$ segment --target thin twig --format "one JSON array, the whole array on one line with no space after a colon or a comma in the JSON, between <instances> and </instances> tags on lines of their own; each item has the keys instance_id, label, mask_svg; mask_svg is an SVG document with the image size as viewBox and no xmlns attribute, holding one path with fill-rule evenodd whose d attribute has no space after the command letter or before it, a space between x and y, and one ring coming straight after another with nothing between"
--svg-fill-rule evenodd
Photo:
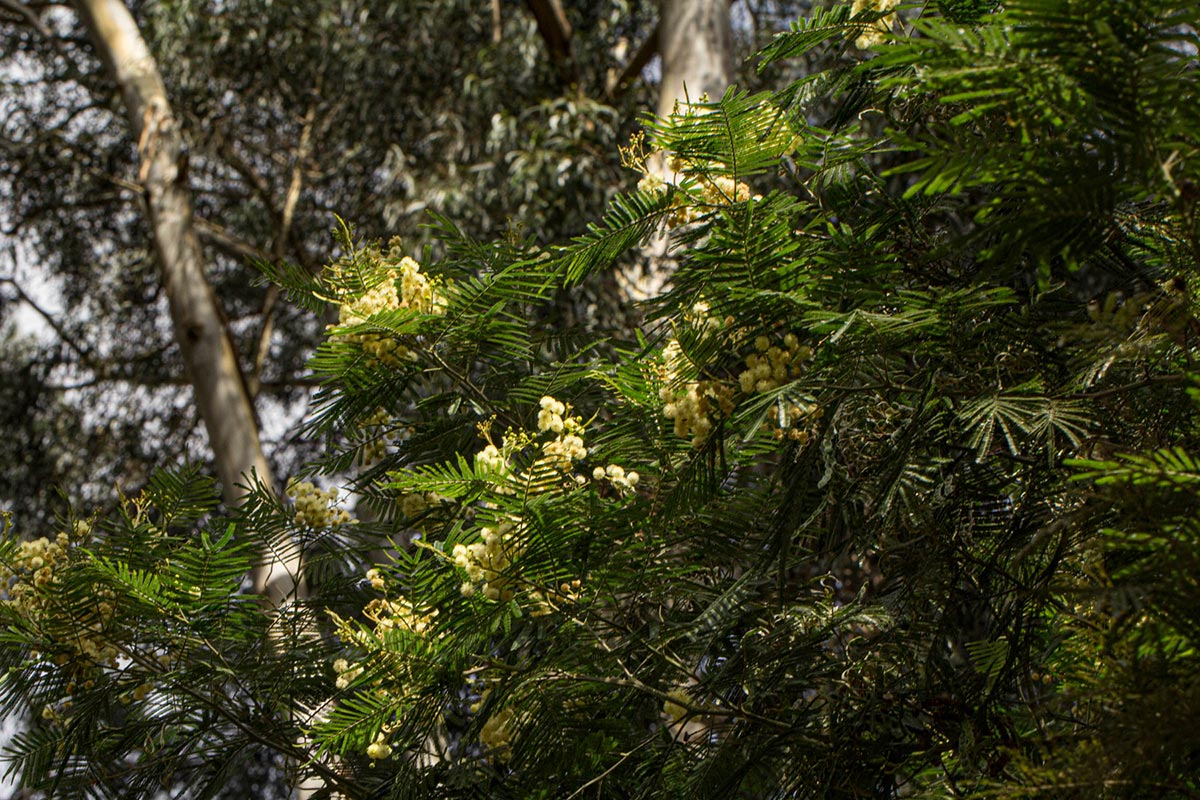
<instances>
[{"instance_id":1,"label":"thin twig","mask_svg":"<svg viewBox=\"0 0 1200 800\"><path fill-rule=\"evenodd\" d=\"M53 32L46 26L32 9L16 0L0 0L0 8L6 9L20 17L46 39L59 46L58 39Z\"/></svg>"},{"instance_id":2,"label":"thin twig","mask_svg":"<svg viewBox=\"0 0 1200 800\"><path fill-rule=\"evenodd\" d=\"M13 288L19 299L32 309L36 313L50 326L63 343L78 355L88 367L94 370L98 369L92 354L74 340L62 326L56 318L43 308L27 293L23 289L14 277L0 276L0 283L7 284Z\"/></svg>"},{"instance_id":3,"label":"thin twig","mask_svg":"<svg viewBox=\"0 0 1200 800\"><path fill-rule=\"evenodd\" d=\"M620 73L614 77L615 70L610 71L610 76L606 84L605 90L610 100L618 99L640 74L644 68L658 52L659 44L659 27L657 24Z\"/></svg>"}]
</instances>

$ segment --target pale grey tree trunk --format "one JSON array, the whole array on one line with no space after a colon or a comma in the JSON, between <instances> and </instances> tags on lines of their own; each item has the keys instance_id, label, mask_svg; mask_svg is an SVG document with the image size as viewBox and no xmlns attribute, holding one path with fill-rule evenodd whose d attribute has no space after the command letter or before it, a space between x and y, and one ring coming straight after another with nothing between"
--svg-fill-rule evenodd
<instances>
[{"instance_id":1,"label":"pale grey tree trunk","mask_svg":"<svg viewBox=\"0 0 1200 800\"><path fill-rule=\"evenodd\" d=\"M662 0L660 13L659 48L662 61L662 75L657 110L658 115L664 117L671 113L676 102L689 98L694 101L705 93L713 100L719 99L731 83L734 74L733 45L728 0Z\"/></svg>"},{"instance_id":2,"label":"pale grey tree trunk","mask_svg":"<svg viewBox=\"0 0 1200 800\"><path fill-rule=\"evenodd\" d=\"M127 7L119 0L76 0L95 47L118 85L131 129L138 142L139 173L160 270L176 338L214 456L225 499L232 504L245 494L238 486L251 471L270 486L271 476L261 449L255 417L225 322L204 270L204 262L193 219L193 210L186 180L186 162L182 132L172 112L158 68Z\"/></svg>"},{"instance_id":3,"label":"pale grey tree trunk","mask_svg":"<svg viewBox=\"0 0 1200 800\"><path fill-rule=\"evenodd\" d=\"M130 12L121 0L77 0L76 4L97 52L118 86L134 137L138 144L139 173L159 267L174 330L201 419L205 425L225 500L233 505L243 498L251 475L272 488L272 476L263 453L251 399L218 301L206 276L186 176L186 156L182 132L170 106L158 67ZM256 587L276 603L294 588L293 573L285 564L265 564L255 572Z\"/></svg>"},{"instance_id":4,"label":"pale grey tree trunk","mask_svg":"<svg viewBox=\"0 0 1200 800\"><path fill-rule=\"evenodd\" d=\"M732 82L734 72L733 43L728 0L662 0L657 34L662 74L656 112L659 117L668 117L675 109L677 103L695 102L705 95L714 101L719 99ZM644 248L638 261L620 270L615 275L622 305L628 306L660 295L666 288L675 264L668 251L669 238L663 233L658 235ZM667 177L667 168L663 157L654 156L647 165L648 171Z\"/></svg>"},{"instance_id":5,"label":"pale grey tree trunk","mask_svg":"<svg viewBox=\"0 0 1200 800\"><path fill-rule=\"evenodd\" d=\"M138 150L139 175L174 332L214 456L224 499L233 506L245 496L245 487L255 478L272 489L272 476L261 447L252 401L222 312L205 274L204 261L196 229L186 173L186 150L181 128L172 111L158 66L123 0L75 0L96 51L117 84ZM283 554L272 547L273 559L256 567L252 576L256 590L274 607L296 594L301 566L297 553ZM309 797L317 787L306 783L295 787L298 798Z\"/></svg>"}]
</instances>

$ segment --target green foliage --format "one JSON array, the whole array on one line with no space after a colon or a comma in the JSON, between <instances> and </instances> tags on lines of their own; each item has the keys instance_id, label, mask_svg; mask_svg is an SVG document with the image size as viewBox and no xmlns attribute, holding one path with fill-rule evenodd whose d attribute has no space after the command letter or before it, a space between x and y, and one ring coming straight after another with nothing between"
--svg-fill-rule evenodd
<instances>
[{"instance_id":1,"label":"green foliage","mask_svg":"<svg viewBox=\"0 0 1200 800\"><path fill-rule=\"evenodd\" d=\"M344 317L311 362L325 382L308 430L329 453L309 471L358 495L358 523L258 490L229 517L218 514L210 485L194 473L169 473L67 544L40 587L29 547L8 542L4 704L51 710L13 745L24 780L59 797L86 796L89 785L146 798L164 774L209 797L232 760L264 753L352 798L530 798L1195 797L1200 599L1197 409L1188 389L1196 345L1195 107L1195 11L1163 2L1028 0L991 14L982 4L950 4L913 22L913 34L764 96L731 91L654 123L652 140L678 174L617 198L588 233L550 251L518 236L482 243L435 217L444 255L418 267L343 228L340 257L317 280L281 266L270 274L290 291L337 303ZM670 289L647 303L648 326L626 342L616 321L558 332L547 323L561 294L604 276L664 231L673 263ZM303 554L307 583L293 600L269 610L244 591L240 578L266 547ZM824 47L845 54L862 27L840 6L784 32L764 54L765 66Z\"/></svg>"}]
</instances>

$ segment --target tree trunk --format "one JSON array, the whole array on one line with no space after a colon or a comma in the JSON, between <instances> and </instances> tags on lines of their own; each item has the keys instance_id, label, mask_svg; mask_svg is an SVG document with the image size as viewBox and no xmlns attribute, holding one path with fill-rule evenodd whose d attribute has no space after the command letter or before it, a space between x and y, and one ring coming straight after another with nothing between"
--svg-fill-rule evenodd
<instances>
[{"instance_id":1,"label":"tree trunk","mask_svg":"<svg viewBox=\"0 0 1200 800\"><path fill-rule=\"evenodd\" d=\"M676 102L689 98L694 101L706 93L714 101L721 97L732 81L734 70L731 27L728 0L662 0L658 40L662 63L662 74L657 112L661 118L671 114Z\"/></svg>"},{"instance_id":2,"label":"tree trunk","mask_svg":"<svg viewBox=\"0 0 1200 800\"><path fill-rule=\"evenodd\" d=\"M662 74L657 109L658 117L668 117L678 102L697 101L706 93L712 101L718 100L733 81L734 69L729 0L661 0L657 42L662 62ZM644 247L638 261L620 270L615 274L621 306L627 308L658 296L665 290L675 264L668 251L669 237L661 232ZM665 161L660 154L650 158L647 170L668 178Z\"/></svg>"},{"instance_id":3,"label":"tree trunk","mask_svg":"<svg viewBox=\"0 0 1200 800\"><path fill-rule=\"evenodd\" d=\"M118 86L132 131L138 142L139 175L173 327L200 415L207 431L225 501L233 506L243 498L251 474L271 488L272 478L261 447L253 407L223 315L205 273L186 176L186 155L182 132L172 112L158 67L130 12L122 0L77 0L76 4L97 52ZM289 595L296 586L297 564L277 562L260 565L253 576L256 588L274 605Z\"/></svg>"}]
</instances>

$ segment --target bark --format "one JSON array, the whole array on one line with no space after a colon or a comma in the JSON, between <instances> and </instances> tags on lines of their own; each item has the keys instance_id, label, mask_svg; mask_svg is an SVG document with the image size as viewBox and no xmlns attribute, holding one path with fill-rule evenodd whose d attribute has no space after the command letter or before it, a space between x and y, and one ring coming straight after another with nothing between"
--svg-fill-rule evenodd
<instances>
[{"instance_id":1,"label":"bark","mask_svg":"<svg viewBox=\"0 0 1200 800\"><path fill-rule=\"evenodd\" d=\"M272 477L261 447L253 406L225 320L206 274L186 178L186 150L180 126L171 109L157 65L128 8L121 0L77 0L76 4L96 50L118 86L131 129L138 144L139 176L174 333L214 457L224 499L233 506L243 498L251 476L271 487ZM281 560L255 568L255 587L276 605L295 589L296 563Z\"/></svg>"},{"instance_id":2,"label":"bark","mask_svg":"<svg viewBox=\"0 0 1200 800\"><path fill-rule=\"evenodd\" d=\"M562 7L560 0L526 0L528 6L535 18L539 33L545 42L549 53L564 84L570 86L578 83L571 42L574 33Z\"/></svg>"},{"instance_id":3,"label":"bark","mask_svg":"<svg viewBox=\"0 0 1200 800\"><path fill-rule=\"evenodd\" d=\"M172 111L158 67L123 0L76 0L95 47L118 86L133 133L138 143L139 173L162 280L175 333L200 414L206 428L226 503L234 505L245 496L245 487L254 478L272 488L272 477L261 447L252 401L219 303L207 279L186 178L186 151L180 126ZM251 576L256 590L274 607L297 594L301 565L298 556L273 550L273 559L256 567ZM313 797L319 790L322 781L311 777L294 785L297 798Z\"/></svg>"},{"instance_id":4,"label":"bark","mask_svg":"<svg viewBox=\"0 0 1200 800\"><path fill-rule=\"evenodd\" d=\"M732 81L734 70L731 27L728 0L662 0L658 38L659 49L662 57L662 75L657 113L664 117L671 113L676 102L688 98L695 100L706 93L714 100L719 99Z\"/></svg>"},{"instance_id":5,"label":"bark","mask_svg":"<svg viewBox=\"0 0 1200 800\"><path fill-rule=\"evenodd\" d=\"M733 45L728 0L662 0L656 42L662 59L662 74L657 109L658 116L665 117L672 113L677 103L699 100L706 93L712 101L719 99L731 83L734 74ZM675 264L668 251L668 236L660 234L646 246L637 262L619 270L615 276L622 304L628 307L658 296L665 291ZM666 165L661 157L655 157L646 165L650 171L665 175Z\"/></svg>"}]
</instances>

